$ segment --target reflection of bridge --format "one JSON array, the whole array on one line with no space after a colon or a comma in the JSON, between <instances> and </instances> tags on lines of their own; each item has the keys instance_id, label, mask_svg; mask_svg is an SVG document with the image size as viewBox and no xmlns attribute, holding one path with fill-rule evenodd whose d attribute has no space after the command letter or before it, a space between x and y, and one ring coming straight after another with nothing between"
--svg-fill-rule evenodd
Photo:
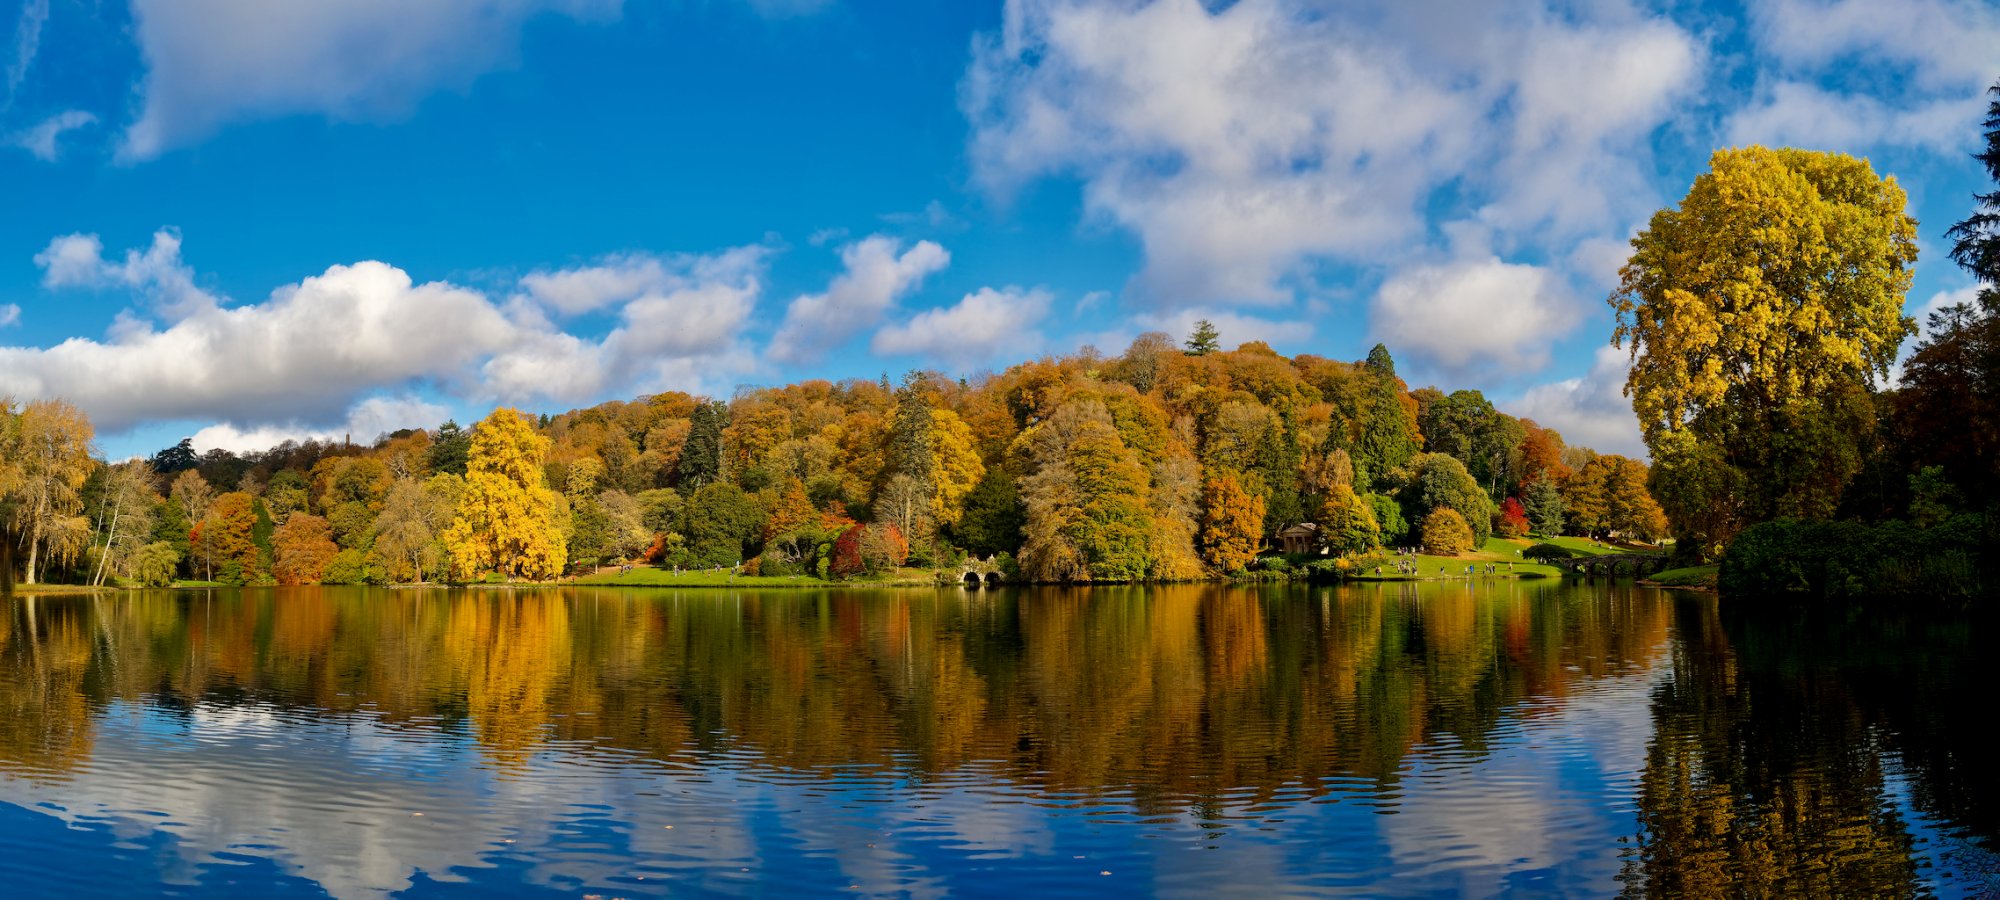
<instances>
[{"instance_id":1,"label":"reflection of bridge","mask_svg":"<svg viewBox=\"0 0 2000 900\"><path fill-rule=\"evenodd\" d=\"M996 587L1005 581L1006 576L992 558L981 560L968 557L961 571L960 581L968 589L976 589L982 586Z\"/></svg>"},{"instance_id":2,"label":"reflection of bridge","mask_svg":"<svg viewBox=\"0 0 2000 900\"><path fill-rule=\"evenodd\" d=\"M1550 560L1550 563L1570 573L1582 575L1587 578L1602 577L1647 577L1667 568L1667 557L1662 553L1614 553L1598 556L1578 557Z\"/></svg>"}]
</instances>

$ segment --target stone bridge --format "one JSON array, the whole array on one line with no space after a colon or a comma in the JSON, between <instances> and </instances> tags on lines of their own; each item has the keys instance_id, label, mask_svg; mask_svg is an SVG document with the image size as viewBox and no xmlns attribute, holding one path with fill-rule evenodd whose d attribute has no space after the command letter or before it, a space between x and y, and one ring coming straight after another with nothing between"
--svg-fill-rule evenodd
<instances>
[{"instance_id":1,"label":"stone bridge","mask_svg":"<svg viewBox=\"0 0 2000 900\"><path fill-rule=\"evenodd\" d=\"M1582 575L1586 578L1607 577L1626 577L1641 578L1648 577L1667 568L1666 554L1652 553L1615 553L1605 555L1551 560L1550 563L1572 574Z\"/></svg>"},{"instance_id":2,"label":"stone bridge","mask_svg":"<svg viewBox=\"0 0 2000 900\"><path fill-rule=\"evenodd\" d=\"M959 581L968 589L977 589L981 587L997 587L1008 579L992 558L980 560L968 556L959 576Z\"/></svg>"}]
</instances>

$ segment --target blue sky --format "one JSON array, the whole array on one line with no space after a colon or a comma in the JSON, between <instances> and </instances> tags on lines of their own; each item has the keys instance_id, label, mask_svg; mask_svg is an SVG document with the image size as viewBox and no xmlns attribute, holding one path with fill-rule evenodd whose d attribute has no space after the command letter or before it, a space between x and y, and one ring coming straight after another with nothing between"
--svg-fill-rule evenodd
<instances>
[{"instance_id":1,"label":"blue sky","mask_svg":"<svg viewBox=\"0 0 2000 900\"><path fill-rule=\"evenodd\" d=\"M1979 0L1763 0L1743 6L1672 3L1015 0L1005 3L879 3L856 0L295 0L13 0L0 17L0 396L65 396L94 415L109 454L148 453L181 438L244 450L291 436L374 432L474 418L499 402L548 412L670 388L726 395L739 385L935 368L966 374L1089 343L1116 354L1136 333L1214 319L1228 342L1265 338L1280 350L1355 359L1385 340L1413 384L1482 388L1502 406L1603 450L1639 450L1603 300L1631 232L1683 193L1714 148L1758 141L1864 154L1908 188L1924 241L1910 311L1969 294L1969 280L1945 259L1942 235L1982 186L1972 159L1985 88L2000 76L2000 8Z\"/></svg>"}]
</instances>

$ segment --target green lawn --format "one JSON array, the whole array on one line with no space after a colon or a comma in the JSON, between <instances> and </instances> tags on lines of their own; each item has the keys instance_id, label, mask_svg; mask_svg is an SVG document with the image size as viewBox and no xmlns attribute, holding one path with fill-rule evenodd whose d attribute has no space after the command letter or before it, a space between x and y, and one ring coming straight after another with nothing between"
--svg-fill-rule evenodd
<instances>
[{"instance_id":1,"label":"green lawn","mask_svg":"<svg viewBox=\"0 0 2000 900\"><path fill-rule=\"evenodd\" d=\"M1524 548L1535 543L1547 543L1571 550L1581 555L1595 556L1631 552L1627 550L1604 542L1579 537L1563 536L1555 537L1537 537L1530 541L1524 541L1519 545Z\"/></svg>"},{"instance_id":2,"label":"green lawn","mask_svg":"<svg viewBox=\"0 0 2000 900\"><path fill-rule=\"evenodd\" d=\"M1708 565L1667 570L1657 573L1646 580L1651 583L1669 587L1698 588L1711 589L1715 587L1719 571L1719 565Z\"/></svg>"},{"instance_id":3,"label":"green lawn","mask_svg":"<svg viewBox=\"0 0 2000 900\"><path fill-rule=\"evenodd\" d=\"M1480 574L1484 577L1483 566L1488 563L1500 563L1498 574L1502 576L1525 577L1560 577L1563 573L1559 568L1525 560L1518 556L1518 551L1531 546L1531 542L1491 538L1480 551L1453 557L1447 557L1419 554L1414 557L1418 572L1416 579L1462 578L1466 565L1481 565ZM1410 577L1395 573L1392 567L1395 557L1388 553L1360 560L1361 580L1378 580L1373 573L1378 564L1384 568L1379 580L1414 580Z\"/></svg>"},{"instance_id":4,"label":"green lawn","mask_svg":"<svg viewBox=\"0 0 2000 900\"><path fill-rule=\"evenodd\" d=\"M935 583L929 569L903 569L891 575L831 582L810 576L761 576L733 575L728 571L686 571L676 576L672 570L643 565L623 573L611 572L580 577L569 583L594 586L667 587L776 587L815 588L841 585L854 586L929 586Z\"/></svg>"}]
</instances>

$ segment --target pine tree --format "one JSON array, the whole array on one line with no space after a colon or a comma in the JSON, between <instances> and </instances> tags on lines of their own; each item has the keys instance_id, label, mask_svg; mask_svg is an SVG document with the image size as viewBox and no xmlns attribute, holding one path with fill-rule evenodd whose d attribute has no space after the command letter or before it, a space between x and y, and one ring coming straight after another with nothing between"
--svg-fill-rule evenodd
<instances>
[{"instance_id":1,"label":"pine tree","mask_svg":"<svg viewBox=\"0 0 2000 900\"><path fill-rule=\"evenodd\" d=\"M690 418L690 428L682 447L676 474L682 493L689 494L721 478L722 460L722 433L728 418L727 408L721 402L711 401L696 406Z\"/></svg>"},{"instance_id":2,"label":"pine tree","mask_svg":"<svg viewBox=\"0 0 2000 900\"><path fill-rule=\"evenodd\" d=\"M1219 340L1219 332L1209 320L1203 319L1198 321L1192 334L1186 342L1187 354L1201 356L1216 352L1220 349Z\"/></svg>"}]
</instances>

